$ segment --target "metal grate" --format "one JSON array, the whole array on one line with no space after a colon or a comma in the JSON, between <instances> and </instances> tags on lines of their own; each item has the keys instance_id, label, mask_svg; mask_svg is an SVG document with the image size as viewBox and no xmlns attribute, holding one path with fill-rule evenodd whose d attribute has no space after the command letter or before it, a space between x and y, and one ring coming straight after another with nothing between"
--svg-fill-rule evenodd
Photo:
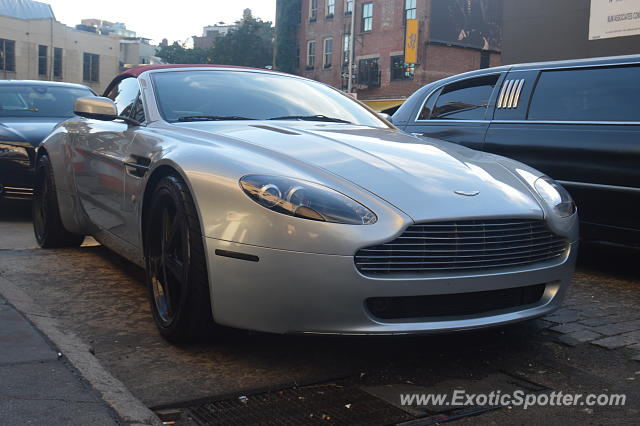
<instances>
[{"instance_id":1,"label":"metal grate","mask_svg":"<svg viewBox=\"0 0 640 426\"><path fill-rule=\"evenodd\" d=\"M367 307L373 316L382 319L399 319L459 316L483 314L493 311L508 309L522 308L528 305L532 305L540 301L546 288L545 283L531 286L478 292L422 296L385 297L370 298L366 300Z\"/></svg>"},{"instance_id":2,"label":"metal grate","mask_svg":"<svg viewBox=\"0 0 640 426\"><path fill-rule=\"evenodd\" d=\"M568 248L568 241L564 238L553 234L542 220L510 220L476 220L430 223L410 226L403 234L392 241L381 245L360 249L355 256L355 263L358 270L365 275L417 274L437 271L442 272L483 270L531 264L548 261L562 257Z\"/></svg>"},{"instance_id":3,"label":"metal grate","mask_svg":"<svg viewBox=\"0 0 640 426\"><path fill-rule=\"evenodd\" d=\"M289 426L326 424L339 425L386 425L399 423L414 419L414 417L388 403L377 398L355 387L344 387L336 385L317 385L254 395L233 400L218 401L189 408L188 412L199 425L228 425L241 426L258 425Z\"/></svg>"}]
</instances>

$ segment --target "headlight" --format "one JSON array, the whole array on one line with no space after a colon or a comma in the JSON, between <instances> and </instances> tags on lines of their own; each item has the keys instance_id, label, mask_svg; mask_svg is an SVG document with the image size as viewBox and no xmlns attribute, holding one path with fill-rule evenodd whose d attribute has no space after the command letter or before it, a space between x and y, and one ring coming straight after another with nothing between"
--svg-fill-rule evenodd
<instances>
[{"instance_id":1,"label":"headlight","mask_svg":"<svg viewBox=\"0 0 640 426\"><path fill-rule=\"evenodd\" d=\"M289 178L261 175L247 175L240 179L240 184L245 193L252 199L264 207L283 214L312 220L354 225L373 224L377 222L377 216L367 208L354 200L336 191L321 185Z\"/></svg>"},{"instance_id":2,"label":"headlight","mask_svg":"<svg viewBox=\"0 0 640 426\"><path fill-rule=\"evenodd\" d=\"M538 193L551 208L555 214L561 217L568 217L575 213L576 207L569 193L564 188L549 177L544 176L539 178L535 181L534 188Z\"/></svg>"},{"instance_id":3,"label":"headlight","mask_svg":"<svg viewBox=\"0 0 640 426\"><path fill-rule=\"evenodd\" d=\"M18 160L29 161L29 155L28 150L24 147L11 144L4 143L0 143L0 158L8 159L13 160Z\"/></svg>"}]
</instances>

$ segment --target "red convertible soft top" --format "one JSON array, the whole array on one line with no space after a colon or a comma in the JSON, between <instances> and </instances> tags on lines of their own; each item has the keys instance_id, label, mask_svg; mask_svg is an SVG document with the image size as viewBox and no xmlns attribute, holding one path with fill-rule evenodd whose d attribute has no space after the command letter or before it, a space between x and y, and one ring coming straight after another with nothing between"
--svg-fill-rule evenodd
<instances>
[{"instance_id":1,"label":"red convertible soft top","mask_svg":"<svg viewBox=\"0 0 640 426\"><path fill-rule=\"evenodd\" d=\"M210 64L156 64L152 65L144 65L132 68L118 74L112 81L105 90L103 96L106 96L111 90L115 84L126 77L137 77L144 72L151 70L159 69L182 68L191 68L195 67L202 68L227 68L253 70L270 71L267 69L262 69L230 65Z\"/></svg>"}]
</instances>

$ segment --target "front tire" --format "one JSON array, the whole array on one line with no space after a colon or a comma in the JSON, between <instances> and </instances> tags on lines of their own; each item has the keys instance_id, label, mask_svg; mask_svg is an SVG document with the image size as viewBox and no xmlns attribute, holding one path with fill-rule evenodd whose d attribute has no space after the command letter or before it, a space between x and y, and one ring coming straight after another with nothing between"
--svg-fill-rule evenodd
<instances>
[{"instance_id":1,"label":"front tire","mask_svg":"<svg viewBox=\"0 0 640 426\"><path fill-rule=\"evenodd\" d=\"M145 248L146 278L153 317L160 332L165 339L175 344L193 342L217 330L212 317L205 253L200 226L194 202L184 181L176 176L169 176L161 179L155 188L147 211L149 219L148 225L145 230Z\"/></svg>"},{"instance_id":2,"label":"front tire","mask_svg":"<svg viewBox=\"0 0 640 426\"><path fill-rule=\"evenodd\" d=\"M61 220L53 171L49 157L45 154L38 159L36 166L36 181L34 189L34 198L32 202L32 216L34 227L34 232L36 240L40 247L45 248L77 247L81 245L84 240L85 236L72 233L65 229Z\"/></svg>"}]
</instances>

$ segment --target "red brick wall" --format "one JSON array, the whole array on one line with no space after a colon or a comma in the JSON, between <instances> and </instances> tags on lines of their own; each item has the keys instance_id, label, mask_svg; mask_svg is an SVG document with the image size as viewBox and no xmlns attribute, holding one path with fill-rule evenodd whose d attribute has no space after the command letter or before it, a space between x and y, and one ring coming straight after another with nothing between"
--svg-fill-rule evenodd
<instances>
[{"instance_id":1,"label":"red brick wall","mask_svg":"<svg viewBox=\"0 0 640 426\"><path fill-rule=\"evenodd\" d=\"M477 50L428 43L428 28L431 0L417 0L417 16L420 22L418 62L413 80L391 81L391 56L404 50L404 0L357 0L354 11L356 15L355 28L355 65L363 57L378 56L381 74L381 88L357 89L359 99L405 98L425 84L445 77L479 68L481 53ZM332 19L326 19L326 0L318 0L317 20L313 23L309 22L309 0L302 0L302 17L298 35L298 41L300 48L300 75L327 83L339 88L342 86L342 51L343 35L349 32L351 15L344 15L344 0L335 0L335 13ZM374 2L373 27L371 32L361 33L362 4L369 1ZM328 69L323 69L323 40L328 37L333 37L333 66ZM316 64L314 70L306 70L307 44L309 40L316 40ZM501 60L500 54L491 53L490 66L500 65Z\"/></svg>"}]
</instances>

